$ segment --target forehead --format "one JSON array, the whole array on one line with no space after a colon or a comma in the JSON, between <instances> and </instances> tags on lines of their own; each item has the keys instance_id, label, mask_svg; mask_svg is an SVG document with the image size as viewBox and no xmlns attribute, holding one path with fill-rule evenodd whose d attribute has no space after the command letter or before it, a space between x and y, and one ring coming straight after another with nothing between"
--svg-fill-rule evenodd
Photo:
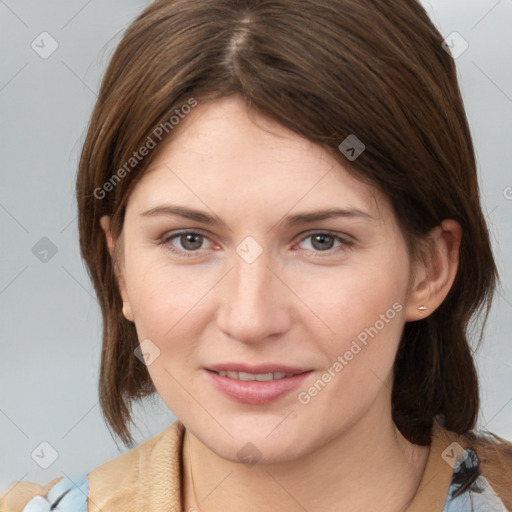
<instances>
[{"instance_id":1,"label":"forehead","mask_svg":"<svg viewBox=\"0 0 512 512\"><path fill-rule=\"evenodd\" d=\"M386 205L386 199L378 190L354 178L341 163L325 149L265 116L249 109L238 95L199 105L191 111L156 149L157 153L150 167L133 191L129 202L138 204L138 209L177 197L197 205L213 203L226 207L231 202L236 210L242 203L245 208L253 207L261 209L274 208L278 212L298 208L302 210L322 205L359 208L379 217Z\"/></svg>"}]
</instances>

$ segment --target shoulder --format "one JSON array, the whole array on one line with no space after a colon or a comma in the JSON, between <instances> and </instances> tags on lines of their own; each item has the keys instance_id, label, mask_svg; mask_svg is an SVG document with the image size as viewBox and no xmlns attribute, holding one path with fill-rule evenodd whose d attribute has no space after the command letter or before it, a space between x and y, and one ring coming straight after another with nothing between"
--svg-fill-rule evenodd
<instances>
[{"instance_id":1,"label":"shoulder","mask_svg":"<svg viewBox=\"0 0 512 512\"><path fill-rule=\"evenodd\" d=\"M493 505L489 510L512 510L512 443L490 432L482 432L473 431L457 436L457 441L463 448L453 474L452 483L450 489L450 495L456 499L452 501L461 503L469 497L473 504L484 503L488 506Z\"/></svg>"},{"instance_id":2,"label":"shoulder","mask_svg":"<svg viewBox=\"0 0 512 512\"><path fill-rule=\"evenodd\" d=\"M105 463L89 473L89 500L100 509L111 510L124 510L128 504L131 510L169 510L170 503L175 503L179 500L181 469L181 456L184 425L178 420L162 432L133 449Z\"/></svg>"},{"instance_id":3,"label":"shoulder","mask_svg":"<svg viewBox=\"0 0 512 512\"><path fill-rule=\"evenodd\" d=\"M53 480L44 486L30 482L13 482L0 496L0 512L47 512L54 509L58 506L58 510L65 512L87 512L88 480L85 474L68 477L58 477Z\"/></svg>"},{"instance_id":4,"label":"shoulder","mask_svg":"<svg viewBox=\"0 0 512 512\"><path fill-rule=\"evenodd\" d=\"M492 433L476 434L471 443L478 457L480 464L480 471L483 477L485 477L498 496L500 497L507 508L512 510L512 443Z\"/></svg>"},{"instance_id":5,"label":"shoulder","mask_svg":"<svg viewBox=\"0 0 512 512\"><path fill-rule=\"evenodd\" d=\"M13 482L0 496L0 512L48 512L55 509L64 512L88 512L88 502L94 511L108 505L108 510L121 510L137 502L146 503L148 498L144 493L151 488L169 493L169 482L171 491L179 492L179 480L180 470L179 457L182 446L183 425L178 419L164 431L125 453L99 466L86 474L55 478L45 486L31 482L21 481Z\"/></svg>"}]
</instances>

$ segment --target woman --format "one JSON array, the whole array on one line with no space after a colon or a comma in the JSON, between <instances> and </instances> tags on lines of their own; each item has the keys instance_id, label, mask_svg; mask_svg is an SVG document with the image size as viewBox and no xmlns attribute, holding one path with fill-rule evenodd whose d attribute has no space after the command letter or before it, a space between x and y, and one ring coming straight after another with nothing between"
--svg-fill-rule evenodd
<instances>
[{"instance_id":1,"label":"woman","mask_svg":"<svg viewBox=\"0 0 512 512\"><path fill-rule=\"evenodd\" d=\"M100 386L101 405L110 428L130 447L131 402L157 392L178 419L165 432L78 478L55 479L45 487L25 482L11 486L0 499L0 510L29 512L50 510L155 511L358 510L442 512L512 509L512 444L475 430L479 407L478 381L466 328L472 318L488 312L498 277L480 204L474 152L452 60L424 10L415 0L227 1L156 0L130 25L106 72L82 152L77 182L81 250L102 308L104 326Z\"/></svg>"}]
</instances>

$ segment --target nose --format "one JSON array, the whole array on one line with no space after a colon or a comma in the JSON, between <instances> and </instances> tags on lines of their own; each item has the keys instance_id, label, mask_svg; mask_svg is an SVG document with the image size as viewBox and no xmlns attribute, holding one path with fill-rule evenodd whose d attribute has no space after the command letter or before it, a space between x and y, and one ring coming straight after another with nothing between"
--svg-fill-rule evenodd
<instances>
[{"instance_id":1,"label":"nose","mask_svg":"<svg viewBox=\"0 0 512 512\"><path fill-rule=\"evenodd\" d=\"M291 326L291 312L293 295L279 276L279 272L270 268L268 255L264 252L250 264L235 254L233 260L233 267L222 284L220 292L220 308L217 319L219 328L228 336L244 343L255 343L286 332Z\"/></svg>"}]
</instances>

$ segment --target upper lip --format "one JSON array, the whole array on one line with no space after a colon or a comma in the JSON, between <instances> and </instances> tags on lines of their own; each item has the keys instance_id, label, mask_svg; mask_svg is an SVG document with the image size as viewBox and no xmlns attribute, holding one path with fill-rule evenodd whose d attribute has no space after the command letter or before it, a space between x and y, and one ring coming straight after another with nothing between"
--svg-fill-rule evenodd
<instances>
[{"instance_id":1,"label":"upper lip","mask_svg":"<svg viewBox=\"0 0 512 512\"><path fill-rule=\"evenodd\" d=\"M298 374L310 371L310 369L306 369L271 363L256 365L250 365L243 363L222 363L208 366L206 369L218 372L223 371L227 371L244 372L254 374L279 373L287 373Z\"/></svg>"}]
</instances>

